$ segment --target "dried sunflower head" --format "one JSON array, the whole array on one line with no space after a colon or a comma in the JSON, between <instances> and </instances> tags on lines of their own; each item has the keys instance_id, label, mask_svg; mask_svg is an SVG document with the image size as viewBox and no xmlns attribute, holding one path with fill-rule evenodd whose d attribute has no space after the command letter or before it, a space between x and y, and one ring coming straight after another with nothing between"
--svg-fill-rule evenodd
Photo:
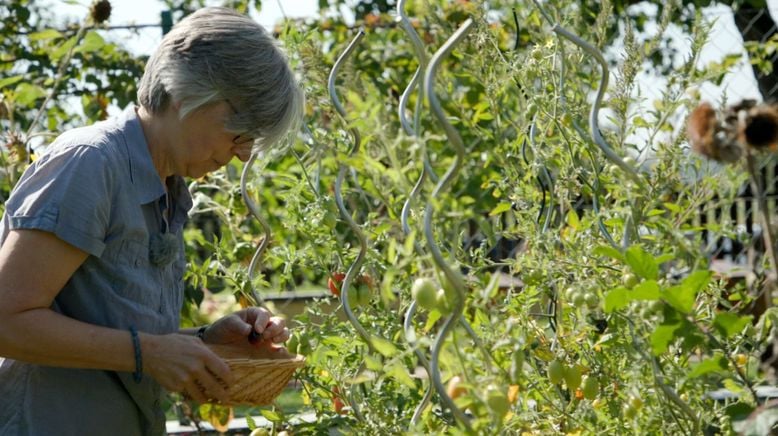
<instances>
[{"instance_id":1,"label":"dried sunflower head","mask_svg":"<svg viewBox=\"0 0 778 436\"><path fill-rule=\"evenodd\" d=\"M96 0L92 5L90 9L90 14L91 18L95 24L100 24L108 20L110 16L112 9L110 1L106 0Z\"/></svg>"},{"instance_id":2,"label":"dried sunflower head","mask_svg":"<svg viewBox=\"0 0 778 436\"><path fill-rule=\"evenodd\" d=\"M763 104L749 109L741 126L740 135L741 142L756 149L768 149L774 152L778 146L778 109L772 105Z\"/></svg>"},{"instance_id":3,"label":"dried sunflower head","mask_svg":"<svg viewBox=\"0 0 778 436\"><path fill-rule=\"evenodd\" d=\"M729 163L737 161L742 156L742 148L737 140L737 132L736 125L729 116L720 121L719 116L710 103L704 102L692 111L687 122L687 137L693 151L715 161Z\"/></svg>"}]
</instances>

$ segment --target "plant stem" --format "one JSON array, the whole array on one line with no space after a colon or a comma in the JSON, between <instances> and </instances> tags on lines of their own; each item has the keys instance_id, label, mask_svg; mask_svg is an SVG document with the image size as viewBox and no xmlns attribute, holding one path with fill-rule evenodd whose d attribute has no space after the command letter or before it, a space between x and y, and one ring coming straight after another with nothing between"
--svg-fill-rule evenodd
<instances>
[{"instance_id":1,"label":"plant stem","mask_svg":"<svg viewBox=\"0 0 778 436\"><path fill-rule=\"evenodd\" d=\"M757 174L756 166L752 152L747 149L746 154L746 161L747 169L752 190L757 201L758 213L762 228L763 241L765 246L765 252L770 263L770 269L772 273L778 274L778 261L776 261L772 231L769 218L767 214L767 204L764 192ZM772 306L772 289L770 285L761 295L764 300L765 307L768 308Z\"/></svg>"}]
</instances>

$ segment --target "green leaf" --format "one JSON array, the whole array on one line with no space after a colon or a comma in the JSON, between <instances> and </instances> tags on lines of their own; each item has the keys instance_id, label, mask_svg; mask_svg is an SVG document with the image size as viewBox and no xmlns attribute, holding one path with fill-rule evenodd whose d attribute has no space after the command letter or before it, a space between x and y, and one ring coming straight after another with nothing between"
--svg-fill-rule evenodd
<instances>
[{"instance_id":1,"label":"green leaf","mask_svg":"<svg viewBox=\"0 0 778 436\"><path fill-rule=\"evenodd\" d=\"M567 224L572 228L577 230L580 226L580 222L577 213L573 210L571 209L567 214Z\"/></svg>"},{"instance_id":2,"label":"green leaf","mask_svg":"<svg viewBox=\"0 0 778 436\"><path fill-rule=\"evenodd\" d=\"M283 421L283 419L282 415L272 410L266 409L262 409L264 410L260 410L261 415L268 420L275 423L279 423Z\"/></svg>"},{"instance_id":3,"label":"green leaf","mask_svg":"<svg viewBox=\"0 0 778 436\"><path fill-rule=\"evenodd\" d=\"M621 262L624 262L624 256L618 250L611 246L606 245L602 245L594 248L593 250L593 254L608 257Z\"/></svg>"},{"instance_id":4,"label":"green leaf","mask_svg":"<svg viewBox=\"0 0 778 436\"><path fill-rule=\"evenodd\" d=\"M18 76L13 76L2 79L0 79L0 90L1 90L6 87L8 87L24 79L24 76L20 75L16 75Z\"/></svg>"},{"instance_id":5,"label":"green leaf","mask_svg":"<svg viewBox=\"0 0 778 436\"><path fill-rule=\"evenodd\" d=\"M652 351L654 355L660 355L665 352L666 352L670 344L678 337L677 333L682 323L674 323L672 324L662 324L656 327L652 333L651 332L650 340Z\"/></svg>"},{"instance_id":6,"label":"green leaf","mask_svg":"<svg viewBox=\"0 0 778 436\"><path fill-rule=\"evenodd\" d=\"M511 209L511 203L507 202L501 202L489 212L489 216L495 216L500 214Z\"/></svg>"},{"instance_id":7,"label":"green leaf","mask_svg":"<svg viewBox=\"0 0 778 436\"><path fill-rule=\"evenodd\" d=\"M257 427L256 423L251 415L247 413L245 416L246 421L250 431L251 429L252 431L257 428Z\"/></svg>"},{"instance_id":8,"label":"green leaf","mask_svg":"<svg viewBox=\"0 0 778 436\"><path fill-rule=\"evenodd\" d=\"M630 300L629 295L630 291L624 287L620 287L610 291L605 297L604 310L606 313L610 313L616 310L626 307Z\"/></svg>"},{"instance_id":9,"label":"green leaf","mask_svg":"<svg viewBox=\"0 0 778 436\"><path fill-rule=\"evenodd\" d=\"M31 41L38 41L59 38L63 36L63 34L57 30L53 29L45 29L40 31L29 34L28 37Z\"/></svg>"},{"instance_id":10,"label":"green leaf","mask_svg":"<svg viewBox=\"0 0 778 436\"><path fill-rule=\"evenodd\" d=\"M410 376L405 366L399 363L400 362L396 362L386 369L386 374L390 377L394 379L398 382L410 388L416 388L414 381Z\"/></svg>"},{"instance_id":11,"label":"green leaf","mask_svg":"<svg viewBox=\"0 0 778 436\"><path fill-rule=\"evenodd\" d=\"M658 276L658 266L653 257L653 256L646 252L638 245L633 245L626 250L625 255L625 261L632 269L635 274L647 280L656 280Z\"/></svg>"},{"instance_id":12,"label":"green leaf","mask_svg":"<svg viewBox=\"0 0 778 436\"><path fill-rule=\"evenodd\" d=\"M387 340L376 336L371 338L371 342L374 348L381 354L386 357L391 357L397 353L397 349L394 344Z\"/></svg>"},{"instance_id":13,"label":"green leaf","mask_svg":"<svg viewBox=\"0 0 778 436\"><path fill-rule=\"evenodd\" d=\"M634 287L630 294L630 299L635 300L652 301L657 300L661 297L659 286L655 280L647 280L640 283Z\"/></svg>"},{"instance_id":14,"label":"green leaf","mask_svg":"<svg viewBox=\"0 0 778 436\"><path fill-rule=\"evenodd\" d=\"M368 355L367 354L364 358L364 362L367 369L375 371L379 371L383 370L384 367L381 361L372 356Z\"/></svg>"},{"instance_id":15,"label":"green leaf","mask_svg":"<svg viewBox=\"0 0 778 436\"><path fill-rule=\"evenodd\" d=\"M688 375L689 378L696 378L709 373L724 372L728 369L727 359L722 355L718 354L710 358L706 359L694 366L693 370Z\"/></svg>"},{"instance_id":16,"label":"green leaf","mask_svg":"<svg viewBox=\"0 0 778 436\"><path fill-rule=\"evenodd\" d=\"M45 96L45 92L40 86L34 85L27 83L21 83L16 87L15 92L15 101L23 106L32 106L36 100Z\"/></svg>"},{"instance_id":17,"label":"green leaf","mask_svg":"<svg viewBox=\"0 0 778 436\"><path fill-rule=\"evenodd\" d=\"M727 338L729 338L743 331L746 326L750 324L753 317L751 315L743 316L739 316L735 314L726 312L716 315L713 323L714 327L723 335Z\"/></svg>"},{"instance_id":18,"label":"green leaf","mask_svg":"<svg viewBox=\"0 0 778 436\"><path fill-rule=\"evenodd\" d=\"M683 313L689 313L693 308L697 293L707 285L711 276L711 271L695 271L690 274L683 282L666 290L662 295L665 300L672 306L679 311Z\"/></svg>"},{"instance_id":19,"label":"green leaf","mask_svg":"<svg viewBox=\"0 0 778 436\"><path fill-rule=\"evenodd\" d=\"M49 55L50 60L54 63L56 63L64 56L70 51L70 49L74 47L77 43L76 36L73 36L51 52Z\"/></svg>"}]
</instances>

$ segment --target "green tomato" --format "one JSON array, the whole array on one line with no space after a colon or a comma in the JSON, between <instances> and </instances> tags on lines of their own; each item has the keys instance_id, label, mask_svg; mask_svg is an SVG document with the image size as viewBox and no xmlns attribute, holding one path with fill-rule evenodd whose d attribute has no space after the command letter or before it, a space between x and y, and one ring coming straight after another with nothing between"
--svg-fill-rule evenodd
<instances>
[{"instance_id":1,"label":"green tomato","mask_svg":"<svg viewBox=\"0 0 778 436\"><path fill-rule=\"evenodd\" d=\"M563 376L568 389L573 393L581 384L582 379L580 367L577 365L573 365L564 371Z\"/></svg>"},{"instance_id":2,"label":"green tomato","mask_svg":"<svg viewBox=\"0 0 778 436\"><path fill-rule=\"evenodd\" d=\"M586 298L585 293L580 292L576 294L575 295L572 301L572 302L574 306L580 308L586 305Z\"/></svg>"},{"instance_id":3,"label":"green tomato","mask_svg":"<svg viewBox=\"0 0 778 436\"><path fill-rule=\"evenodd\" d=\"M561 361L554 359L549 363L548 370L548 377L552 384L561 384L564 377L565 371L565 367Z\"/></svg>"},{"instance_id":4,"label":"green tomato","mask_svg":"<svg viewBox=\"0 0 778 436\"><path fill-rule=\"evenodd\" d=\"M412 295L414 299L421 308L429 310L435 309L438 307L437 300L437 286L433 280L426 278L417 278L412 285Z\"/></svg>"},{"instance_id":5,"label":"green tomato","mask_svg":"<svg viewBox=\"0 0 778 436\"><path fill-rule=\"evenodd\" d=\"M564 296L566 300L567 301L571 303L572 303L578 293L576 289L573 287L569 287L564 290Z\"/></svg>"},{"instance_id":6,"label":"green tomato","mask_svg":"<svg viewBox=\"0 0 778 436\"><path fill-rule=\"evenodd\" d=\"M486 390L486 403L489 408L497 417L502 418L509 410L510 404L506 393L496 385L489 385Z\"/></svg>"},{"instance_id":7,"label":"green tomato","mask_svg":"<svg viewBox=\"0 0 778 436\"><path fill-rule=\"evenodd\" d=\"M622 285L628 289L631 289L635 287L639 282L639 280L637 276L633 273L629 272L623 274L622 279Z\"/></svg>"},{"instance_id":8,"label":"green tomato","mask_svg":"<svg viewBox=\"0 0 778 436\"><path fill-rule=\"evenodd\" d=\"M598 396L600 386L598 381L596 377L592 376L586 376L583 381L582 388L583 393L585 398L589 400L593 400Z\"/></svg>"},{"instance_id":9,"label":"green tomato","mask_svg":"<svg viewBox=\"0 0 778 436\"><path fill-rule=\"evenodd\" d=\"M637 410L635 409L630 405L626 403L623 407L623 415L628 419L634 419L637 413Z\"/></svg>"},{"instance_id":10,"label":"green tomato","mask_svg":"<svg viewBox=\"0 0 778 436\"><path fill-rule=\"evenodd\" d=\"M445 315L451 311L451 306L449 303L445 290L439 289L436 296L436 309Z\"/></svg>"},{"instance_id":11,"label":"green tomato","mask_svg":"<svg viewBox=\"0 0 778 436\"><path fill-rule=\"evenodd\" d=\"M263 428L255 428L250 434L249 436L269 436L269 433L267 429Z\"/></svg>"},{"instance_id":12,"label":"green tomato","mask_svg":"<svg viewBox=\"0 0 778 436\"><path fill-rule=\"evenodd\" d=\"M585 304L591 309L596 309L599 305L599 299L595 293L592 292L588 292L584 294L584 296Z\"/></svg>"},{"instance_id":13,"label":"green tomato","mask_svg":"<svg viewBox=\"0 0 778 436\"><path fill-rule=\"evenodd\" d=\"M635 396L631 396L629 400L629 405L637 411L641 409L643 405L643 400L639 397Z\"/></svg>"}]
</instances>

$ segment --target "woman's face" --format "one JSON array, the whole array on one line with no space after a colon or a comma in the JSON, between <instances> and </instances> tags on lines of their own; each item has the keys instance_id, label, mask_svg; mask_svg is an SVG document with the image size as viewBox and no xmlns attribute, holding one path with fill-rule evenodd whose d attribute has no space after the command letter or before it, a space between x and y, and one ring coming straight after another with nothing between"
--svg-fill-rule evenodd
<instances>
[{"instance_id":1,"label":"woman's face","mask_svg":"<svg viewBox=\"0 0 778 436\"><path fill-rule=\"evenodd\" d=\"M223 102L203 107L191 113L181 121L179 135L180 140L173 151L173 159L176 174L184 176L196 178L223 167L235 156L245 162L250 156L253 140L229 132L225 129L225 124L232 111L227 103Z\"/></svg>"}]
</instances>

